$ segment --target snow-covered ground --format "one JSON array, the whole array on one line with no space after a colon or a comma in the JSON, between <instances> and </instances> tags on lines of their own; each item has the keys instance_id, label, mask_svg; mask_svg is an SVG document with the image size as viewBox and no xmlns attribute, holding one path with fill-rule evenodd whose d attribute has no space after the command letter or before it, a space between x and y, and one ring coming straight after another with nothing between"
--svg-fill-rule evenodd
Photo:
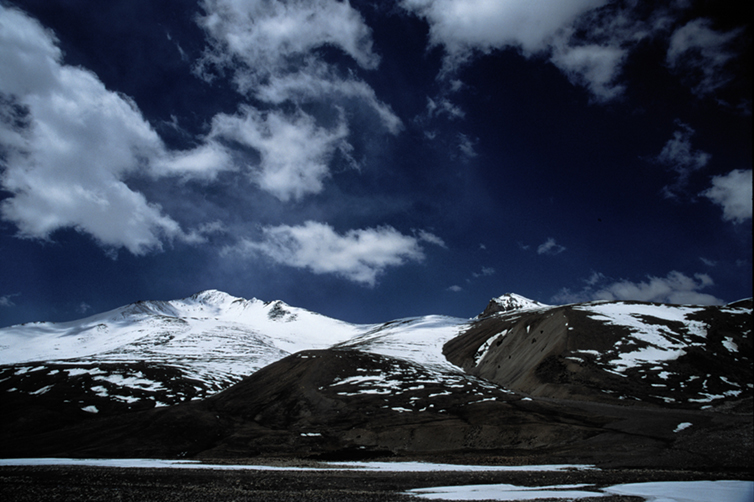
<instances>
[{"instance_id":1,"label":"snow-covered ground","mask_svg":"<svg viewBox=\"0 0 754 502\"><path fill-rule=\"evenodd\" d=\"M723 480L721 481L671 481L624 484L600 488L590 485L562 485L535 487L499 484L434 487L409 490L408 494L427 500L455 500L472 501L476 500L519 501L537 499L558 499L577 500L582 498L615 495L636 496L652 502L751 502L754 498L754 481Z\"/></svg>"},{"instance_id":2,"label":"snow-covered ground","mask_svg":"<svg viewBox=\"0 0 754 502\"><path fill-rule=\"evenodd\" d=\"M410 318L393 321L375 327L344 342L337 344L335 348L353 348L361 351L393 357L409 361L425 366L441 370L458 370L459 368L449 363L442 353L442 348L445 343L469 327L470 320L436 315Z\"/></svg>"},{"instance_id":3,"label":"snow-covered ground","mask_svg":"<svg viewBox=\"0 0 754 502\"><path fill-rule=\"evenodd\" d=\"M576 500L583 498L616 495L643 497L646 501L661 502L751 502L754 498L754 481L719 480L715 481L667 481L623 484L599 488L589 484L573 484L532 487L503 484L469 485L419 488L407 491L407 494L426 500L457 500L472 501L476 500L519 501L546 498ZM17 459L0 459L0 466L86 466L91 467L246 470L305 471L318 471L346 469L373 472L465 472L542 471L551 472L596 469L591 465L554 465L492 466L442 464L423 462L330 462L321 467L288 467L284 466L207 464L189 460L129 459L109 459L23 458Z\"/></svg>"},{"instance_id":4,"label":"snow-covered ground","mask_svg":"<svg viewBox=\"0 0 754 502\"><path fill-rule=\"evenodd\" d=\"M630 336L620 342L613 351L603 354L600 361L611 365L615 371L621 372L640 365L678 359L691 345L703 346L707 333L706 323L690 319L689 315L702 311L702 307L693 307L612 302L610 303L598 303L574 306L574 310L581 310L587 312L590 318L617 326L627 327L630 331ZM672 323L682 326L671 329L663 323Z\"/></svg>"},{"instance_id":5,"label":"snow-covered ground","mask_svg":"<svg viewBox=\"0 0 754 502\"><path fill-rule=\"evenodd\" d=\"M469 465L433 463L429 462L363 462L359 461L345 462L323 462L321 467L296 467L244 464L210 464L192 460L171 460L134 458L130 459L83 459L61 458L13 458L9 459L0 459L0 466L74 466L128 468L160 468L238 470L305 470L312 471L349 469L370 472L494 472L507 471L543 471L548 472L582 470L595 470L594 466L581 464L564 464L508 466Z\"/></svg>"}]
</instances>

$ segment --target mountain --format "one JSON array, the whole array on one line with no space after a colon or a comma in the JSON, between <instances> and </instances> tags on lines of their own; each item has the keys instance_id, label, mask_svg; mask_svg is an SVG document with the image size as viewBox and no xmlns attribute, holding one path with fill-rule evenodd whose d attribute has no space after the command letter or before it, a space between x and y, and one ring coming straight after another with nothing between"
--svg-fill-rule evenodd
<instances>
[{"instance_id":1,"label":"mountain","mask_svg":"<svg viewBox=\"0 0 754 502\"><path fill-rule=\"evenodd\" d=\"M485 317L500 312L511 312L528 310L543 309L549 308L550 306L524 297L513 293L507 293L499 297L493 298L480 316Z\"/></svg>"},{"instance_id":2,"label":"mountain","mask_svg":"<svg viewBox=\"0 0 754 502\"><path fill-rule=\"evenodd\" d=\"M79 407L94 412L113 412L174 404L187 400L206 397L228 387L242 378L277 360L303 349L324 348L349 339L371 327L350 324L287 305L283 301L266 302L239 298L210 289L184 299L172 301L142 301L77 321L62 323L29 323L0 330L0 380L13 381L13 385L1 390L42 395L64 392L77 394Z\"/></svg>"},{"instance_id":3,"label":"mountain","mask_svg":"<svg viewBox=\"0 0 754 502\"><path fill-rule=\"evenodd\" d=\"M445 354L450 361L472 374L531 396L569 398L604 402L635 401L678 407L706 409L752 395L754 380L752 373L752 301L748 300L724 306L697 307L631 302L596 302L563 306L491 312L489 308L462 335L445 344Z\"/></svg>"},{"instance_id":4,"label":"mountain","mask_svg":"<svg viewBox=\"0 0 754 502\"><path fill-rule=\"evenodd\" d=\"M471 320L429 315L373 325L351 325L277 302L239 299L213 290L173 302L141 302L69 324L38 323L0 329L0 393L5 411L0 420L0 456L85 456L231 458L257 456L284 456L323 459L358 459L389 456L489 462L511 457L641 467L740 469L752 467L752 422L751 299L720 307L677 306L635 302L598 302L552 307L511 294L493 299L482 313Z\"/></svg>"}]
</instances>

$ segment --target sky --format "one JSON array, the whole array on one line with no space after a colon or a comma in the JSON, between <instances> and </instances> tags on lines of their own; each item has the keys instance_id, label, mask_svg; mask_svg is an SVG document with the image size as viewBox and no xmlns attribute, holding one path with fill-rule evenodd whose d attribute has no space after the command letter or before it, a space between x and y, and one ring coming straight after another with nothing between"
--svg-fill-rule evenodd
<instances>
[{"instance_id":1,"label":"sky","mask_svg":"<svg viewBox=\"0 0 754 502\"><path fill-rule=\"evenodd\" d=\"M752 296L752 32L745 2L609 0L351 0L162 0L0 0L0 327L24 322L74 320L136 301L181 299L207 288L266 301L278 300L350 322L370 323L431 313L473 318L491 299L510 291L550 305L605 299L717 305Z\"/></svg>"}]
</instances>

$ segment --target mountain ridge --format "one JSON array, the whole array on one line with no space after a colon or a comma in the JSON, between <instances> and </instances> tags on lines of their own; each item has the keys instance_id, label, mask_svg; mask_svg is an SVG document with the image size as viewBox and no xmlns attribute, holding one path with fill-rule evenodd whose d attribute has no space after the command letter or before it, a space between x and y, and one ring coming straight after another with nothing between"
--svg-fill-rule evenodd
<instances>
[{"instance_id":1,"label":"mountain ridge","mask_svg":"<svg viewBox=\"0 0 754 502\"><path fill-rule=\"evenodd\" d=\"M545 454L565 460L583 460L624 465L749 466L752 443L751 299L720 307L678 306L640 302L600 302L551 307L510 293L493 299L483 313L469 320L431 314L370 325L353 325L275 301L245 300L212 289L168 302L139 302L71 324L0 328L0 393L7 412L2 418L0 455L203 457L277 455L311 458L343 458L520 455ZM72 356L35 359L27 334L54 345L37 354ZM24 361L12 361L12 343L27 342ZM100 343L116 335L122 336L118 346ZM89 350L86 355L75 354L76 344Z\"/></svg>"}]
</instances>

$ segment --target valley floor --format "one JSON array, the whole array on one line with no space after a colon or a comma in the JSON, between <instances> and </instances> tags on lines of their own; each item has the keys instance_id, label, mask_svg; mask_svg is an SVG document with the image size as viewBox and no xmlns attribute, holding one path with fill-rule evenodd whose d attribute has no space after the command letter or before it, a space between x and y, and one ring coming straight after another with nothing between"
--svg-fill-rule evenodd
<instances>
[{"instance_id":1,"label":"valley floor","mask_svg":"<svg viewBox=\"0 0 754 502\"><path fill-rule=\"evenodd\" d=\"M588 485L580 490L594 490L596 498L577 499L582 501L623 502L640 502L644 497L604 494L600 488L626 483L644 483L658 481L675 481L751 479L750 474L742 472L733 473L660 470L625 470L513 471L473 471L427 472L339 470L229 470L96 467L63 465L59 466L0 466L0 500L7 501L156 501L204 502L215 501L317 501L321 502L370 501L415 501L423 500L406 494L406 490L440 486L494 484L508 484L526 487L541 486Z\"/></svg>"}]
</instances>

